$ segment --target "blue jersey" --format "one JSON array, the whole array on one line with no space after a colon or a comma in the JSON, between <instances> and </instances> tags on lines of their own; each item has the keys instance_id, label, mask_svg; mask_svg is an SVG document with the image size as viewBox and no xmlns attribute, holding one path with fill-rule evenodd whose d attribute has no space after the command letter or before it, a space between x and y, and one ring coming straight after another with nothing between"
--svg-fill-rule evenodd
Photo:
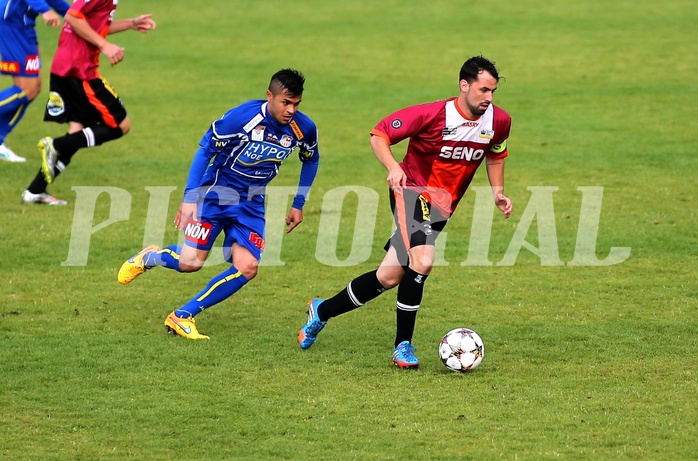
<instances>
[{"instance_id":1,"label":"blue jersey","mask_svg":"<svg viewBox=\"0 0 698 461\"><path fill-rule=\"evenodd\" d=\"M38 78L40 74L41 64L38 47L38 40L35 28L35 17L52 9L64 16L70 5L63 0L0 0L0 74Z\"/></svg>"},{"instance_id":2,"label":"blue jersey","mask_svg":"<svg viewBox=\"0 0 698 461\"><path fill-rule=\"evenodd\" d=\"M62 0L0 0L0 12L2 12L2 16L0 20L0 24L4 23L16 27L26 27L34 30L36 17L52 9L62 16L64 16L70 6L66 1Z\"/></svg>"},{"instance_id":3,"label":"blue jersey","mask_svg":"<svg viewBox=\"0 0 698 461\"><path fill-rule=\"evenodd\" d=\"M298 192L293 202L293 208L302 209L309 189L315 177L319 162L318 139L317 128L311 119L299 111L295 113L291 122L285 125L278 122L268 113L266 100L249 101L230 110L212 124L202 139L191 167L183 201L193 203L213 190L220 196L220 190L234 191L240 200L249 200L262 204L264 200L264 188L277 174L282 163L297 147L302 166Z\"/></svg>"}]
</instances>

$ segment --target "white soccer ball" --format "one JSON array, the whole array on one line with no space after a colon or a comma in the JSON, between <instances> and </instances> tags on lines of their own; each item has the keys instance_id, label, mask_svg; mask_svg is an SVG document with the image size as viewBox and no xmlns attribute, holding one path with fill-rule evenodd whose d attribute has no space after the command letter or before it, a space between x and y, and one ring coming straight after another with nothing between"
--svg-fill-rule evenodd
<instances>
[{"instance_id":1,"label":"white soccer ball","mask_svg":"<svg viewBox=\"0 0 698 461\"><path fill-rule=\"evenodd\" d=\"M456 328L445 334L439 345L439 355L441 360L447 368L453 371L464 372L471 370L477 367L483 359L485 351L484 344L480 336L473 330L466 328Z\"/></svg>"}]
</instances>

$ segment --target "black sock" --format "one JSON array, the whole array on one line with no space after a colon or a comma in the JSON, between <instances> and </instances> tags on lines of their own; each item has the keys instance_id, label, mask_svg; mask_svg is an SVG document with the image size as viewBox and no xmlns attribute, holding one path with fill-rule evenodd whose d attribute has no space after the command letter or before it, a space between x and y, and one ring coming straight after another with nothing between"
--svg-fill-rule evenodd
<instances>
[{"instance_id":1,"label":"black sock","mask_svg":"<svg viewBox=\"0 0 698 461\"><path fill-rule=\"evenodd\" d=\"M60 137L54 138L53 145L58 153L58 159L63 162L67 159L71 158L80 148L87 147L88 143L85 135L82 130L74 133L68 133Z\"/></svg>"},{"instance_id":2,"label":"black sock","mask_svg":"<svg viewBox=\"0 0 698 461\"><path fill-rule=\"evenodd\" d=\"M96 126L87 127L75 133L69 133L63 136L53 139L54 148L63 156L70 157L81 148L97 146L109 141L122 137L123 135L121 128L117 127L114 128L103 125L94 125Z\"/></svg>"},{"instance_id":3,"label":"black sock","mask_svg":"<svg viewBox=\"0 0 698 461\"><path fill-rule=\"evenodd\" d=\"M33 194L40 194L45 192L48 185L40 168L38 173L30 184L27 188L28 191Z\"/></svg>"},{"instance_id":4,"label":"black sock","mask_svg":"<svg viewBox=\"0 0 698 461\"><path fill-rule=\"evenodd\" d=\"M424 283L429 275L420 274L407 267L398 287L397 297L396 320L396 331L395 346L404 341L411 341L413 336L417 313L420 306L423 294Z\"/></svg>"},{"instance_id":5,"label":"black sock","mask_svg":"<svg viewBox=\"0 0 698 461\"><path fill-rule=\"evenodd\" d=\"M98 125L86 128L83 131L88 139L88 146L98 146L106 142L117 139L123 136L123 132L118 126L113 128L105 125Z\"/></svg>"},{"instance_id":6,"label":"black sock","mask_svg":"<svg viewBox=\"0 0 698 461\"><path fill-rule=\"evenodd\" d=\"M355 309L378 296L386 290L378 280L376 274L376 270L364 274L356 278L349 283L346 288L339 292L335 296L324 301L318 308L318 317L322 322Z\"/></svg>"}]
</instances>

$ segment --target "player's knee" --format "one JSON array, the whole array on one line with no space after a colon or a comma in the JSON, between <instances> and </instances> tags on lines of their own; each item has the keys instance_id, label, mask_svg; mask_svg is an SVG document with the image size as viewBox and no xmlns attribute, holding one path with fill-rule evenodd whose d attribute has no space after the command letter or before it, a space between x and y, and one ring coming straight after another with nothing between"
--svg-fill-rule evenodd
<instances>
[{"instance_id":1,"label":"player's knee","mask_svg":"<svg viewBox=\"0 0 698 461\"><path fill-rule=\"evenodd\" d=\"M28 100L31 101L35 99L39 94L41 90L41 80L38 78L24 78L19 80L15 82L18 87L23 90Z\"/></svg>"},{"instance_id":2,"label":"player's knee","mask_svg":"<svg viewBox=\"0 0 698 461\"><path fill-rule=\"evenodd\" d=\"M427 275L431 272L435 258L435 248L431 245L420 245L422 246L413 247L409 252L409 267L418 274Z\"/></svg>"},{"instance_id":3,"label":"player's knee","mask_svg":"<svg viewBox=\"0 0 698 461\"><path fill-rule=\"evenodd\" d=\"M238 268L243 275L248 281L253 279L257 274L258 273L258 269L257 265L253 265L255 266L249 266L241 268Z\"/></svg>"},{"instance_id":4,"label":"player's knee","mask_svg":"<svg viewBox=\"0 0 698 461\"><path fill-rule=\"evenodd\" d=\"M120 128L122 132L122 136L127 134L130 130L131 124L130 125L130 120L127 116L119 125L119 129Z\"/></svg>"},{"instance_id":5,"label":"player's knee","mask_svg":"<svg viewBox=\"0 0 698 461\"><path fill-rule=\"evenodd\" d=\"M376 276L378 280L384 288L388 290L393 288L397 286L400 282L403 272L404 271L385 270L384 271L382 267L377 270Z\"/></svg>"},{"instance_id":6,"label":"player's knee","mask_svg":"<svg viewBox=\"0 0 698 461\"><path fill-rule=\"evenodd\" d=\"M409 267L418 274L427 275L431 272L432 266L432 262L428 262L412 261L411 259Z\"/></svg>"}]
</instances>

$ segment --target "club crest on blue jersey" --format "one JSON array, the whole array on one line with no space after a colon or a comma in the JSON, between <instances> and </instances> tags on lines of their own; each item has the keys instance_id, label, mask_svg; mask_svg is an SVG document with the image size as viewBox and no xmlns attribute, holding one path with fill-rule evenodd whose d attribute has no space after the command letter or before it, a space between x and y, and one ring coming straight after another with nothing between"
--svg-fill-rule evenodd
<instances>
[{"instance_id":1,"label":"club crest on blue jersey","mask_svg":"<svg viewBox=\"0 0 698 461\"><path fill-rule=\"evenodd\" d=\"M290 135L287 135L283 136L279 142L280 142L281 146L286 147L288 147L292 145L293 139Z\"/></svg>"}]
</instances>

